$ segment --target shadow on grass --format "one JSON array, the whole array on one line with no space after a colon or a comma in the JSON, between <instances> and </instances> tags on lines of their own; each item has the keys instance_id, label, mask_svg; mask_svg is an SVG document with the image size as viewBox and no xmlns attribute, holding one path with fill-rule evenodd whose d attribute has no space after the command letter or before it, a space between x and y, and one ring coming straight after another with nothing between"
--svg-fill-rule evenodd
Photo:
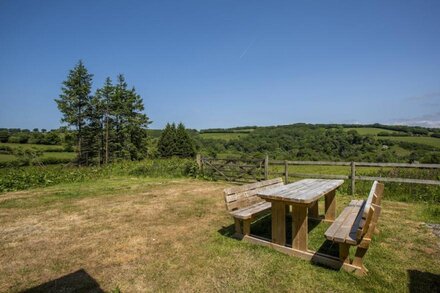
<instances>
[{"instance_id":1,"label":"shadow on grass","mask_svg":"<svg viewBox=\"0 0 440 293\"><path fill-rule=\"evenodd\" d=\"M339 256L339 246L323 237L326 227L318 226L323 222L319 219L308 219L309 245L310 247L312 241L317 253L312 257L311 264L329 269L338 270L342 267L342 261L339 268L331 267L322 263L319 259L322 259L322 255L338 258ZM271 236L271 218L269 214L252 223L251 226L251 235L253 236L270 242ZM292 219L289 214L286 218L286 247L292 247ZM234 224L221 228L218 233L226 237L232 238L238 240L242 240L236 236ZM312 231L317 227L316 231Z\"/></svg>"},{"instance_id":2,"label":"shadow on grass","mask_svg":"<svg viewBox=\"0 0 440 293\"><path fill-rule=\"evenodd\" d=\"M440 292L440 275L428 272L424 272L416 270L407 270L408 274L408 289L410 293L423 292L423 293L436 292Z\"/></svg>"},{"instance_id":3,"label":"shadow on grass","mask_svg":"<svg viewBox=\"0 0 440 293\"><path fill-rule=\"evenodd\" d=\"M270 214L268 214L255 221L251 225L251 234L261 238L271 239L271 218ZM286 215L286 244L291 246L292 242L292 219L290 215ZM224 236L236 239L238 239L234 237L235 229L234 224L222 228L217 232ZM314 230L322 221L315 219L308 219L308 233Z\"/></svg>"},{"instance_id":4,"label":"shadow on grass","mask_svg":"<svg viewBox=\"0 0 440 293\"><path fill-rule=\"evenodd\" d=\"M101 289L99 285L85 270L81 269L74 272L54 280L50 281L29 289L22 291L22 293L36 293L49 292L47 293L56 292L70 293L77 292L101 293L105 292Z\"/></svg>"}]
</instances>

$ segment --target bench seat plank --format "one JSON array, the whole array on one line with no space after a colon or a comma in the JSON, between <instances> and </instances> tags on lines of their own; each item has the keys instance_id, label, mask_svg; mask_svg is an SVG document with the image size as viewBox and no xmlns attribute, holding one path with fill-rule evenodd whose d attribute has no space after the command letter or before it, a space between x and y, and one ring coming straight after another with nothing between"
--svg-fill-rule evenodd
<instances>
[{"instance_id":1,"label":"bench seat plank","mask_svg":"<svg viewBox=\"0 0 440 293\"><path fill-rule=\"evenodd\" d=\"M365 205L365 201L361 200L352 200L350 203L337 218L333 224L329 227L325 233L325 237L329 240L339 243L345 243L349 244L356 245L358 240L358 230L361 224L363 209Z\"/></svg>"}]
</instances>

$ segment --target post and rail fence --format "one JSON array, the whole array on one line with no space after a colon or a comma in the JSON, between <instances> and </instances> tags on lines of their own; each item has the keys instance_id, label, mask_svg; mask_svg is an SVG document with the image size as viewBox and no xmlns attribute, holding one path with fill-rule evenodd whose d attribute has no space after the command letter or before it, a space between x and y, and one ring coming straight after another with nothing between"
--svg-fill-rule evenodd
<instances>
[{"instance_id":1,"label":"post and rail fence","mask_svg":"<svg viewBox=\"0 0 440 293\"><path fill-rule=\"evenodd\" d=\"M270 174L283 176L286 183L289 183L289 177L294 178L310 178L333 179L341 179L350 180L351 186L351 193L355 195L356 187L356 180L363 181L372 181L377 180L383 182L410 183L417 184L440 185L440 180L434 180L407 178L398 178L375 176L365 176L356 174L356 167L400 168L433 169L440 169L440 164L381 163L359 162L310 161L271 160L267 154L264 159L226 159L208 158L197 154L197 163L200 169L203 174L207 173L216 178L234 182L245 182L265 180L269 178L269 166L280 166L284 167L284 172L273 172ZM345 166L350 167L350 175L344 175L290 172L289 171L289 166L296 166L312 165L319 166Z\"/></svg>"}]
</instances>

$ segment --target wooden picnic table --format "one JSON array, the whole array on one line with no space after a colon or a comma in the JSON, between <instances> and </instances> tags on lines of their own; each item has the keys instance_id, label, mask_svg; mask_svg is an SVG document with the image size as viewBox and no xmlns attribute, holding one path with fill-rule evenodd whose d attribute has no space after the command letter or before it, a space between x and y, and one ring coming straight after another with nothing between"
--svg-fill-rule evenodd
<instances>
[{"instance_id":1,"label":"wooden picnic table","mask_svg":"<svg viewBox=\"0 0 440 293\"><path fill-rule=\"evenodd\" d=\"M284 246L286 243L286 227L285 223L286 211L286 206L292 206L292 249L307 252L308 234L308 212L311 218L318 218L318 200L325 195L325 215L324 219L331 222L335 221L336 207L335 190L343 184L344 180L309 179L305 179L294 183L268 189L258 192L258 196L272 203L272 242L276 244Z\"/></svg>"}]
</instances>

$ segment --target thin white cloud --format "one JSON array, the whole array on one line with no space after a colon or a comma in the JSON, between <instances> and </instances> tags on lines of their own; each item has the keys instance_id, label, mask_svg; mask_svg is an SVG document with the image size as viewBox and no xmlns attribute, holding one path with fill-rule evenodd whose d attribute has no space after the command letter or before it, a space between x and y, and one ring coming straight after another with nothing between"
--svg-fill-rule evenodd
<instances>
[{"instance_id":1,"label":"thin white cloud","mask_svg":"<svg viewBox=\"0 0 440 293\"><path fill-rule=\"evenodd\" d=\"M256 38L254 38L249 44L246 48L242 53L239 58L240 59L242 59L246 54L251 47L252 47L256 40Z\"/></svg>"},{"instance_id":2,"label":"thin white cloud","mask_svg":"<svg viewBox=\"0 0 440 293\"><path fill-rule=\"evenodd\" d=\"M409 97L408 99L414 101L440 101L440 91L436 91L438 92L433 92L422 94L423 95L413 96Z\"/></svg>"}]
</instances>

